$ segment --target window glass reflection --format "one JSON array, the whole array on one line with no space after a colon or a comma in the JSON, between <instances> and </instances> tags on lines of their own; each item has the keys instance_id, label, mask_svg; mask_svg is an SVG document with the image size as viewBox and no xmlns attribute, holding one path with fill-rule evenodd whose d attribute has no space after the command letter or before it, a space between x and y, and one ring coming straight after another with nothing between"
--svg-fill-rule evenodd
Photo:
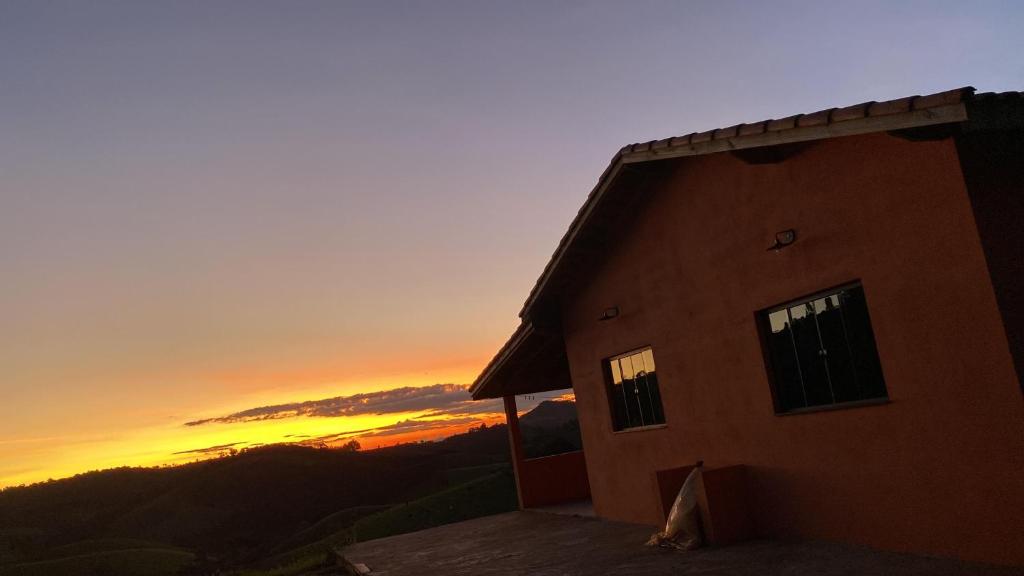
<instances>
[{"instance_id":1,"label":"window glass reflection","mask_svg":"<svg viewBox=\"0 0 1024 576\"><path fill-rule=\"evenodd\" d=\"M608 361L608 367L610 379L609 394L613 415L613 425L616 430L660 424L665 422L655 366L653 353L650 348L613 358Z\"/></svg>"},{"instance_id":2,"label":"window glass reflection","mask_svg":"<svg viewBox=\"0 0 1024 576\"><path fill-rule=\"evenodd\" d=\"M860 286L853 286L789 304L761 314L765 333L766 356L772 376L777 410L783 412L801 408L887 397L863 291Z\"/></svg>"}]
</instances>

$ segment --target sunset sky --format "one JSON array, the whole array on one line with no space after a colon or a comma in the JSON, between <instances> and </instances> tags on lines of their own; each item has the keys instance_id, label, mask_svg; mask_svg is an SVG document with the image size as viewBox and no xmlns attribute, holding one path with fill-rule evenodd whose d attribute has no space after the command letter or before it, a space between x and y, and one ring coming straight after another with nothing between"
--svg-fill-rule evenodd
<instances>
[{"instance_id":1,"label":"sunset sky","mask_svg":"<svg viewBox=\"0 0 1024 576\"><path fill-rule=\"evenodd\" d=\"M881 100L972 85L983 91L1024 89L1024 4L1017 2L640 2L144 1L1 0L0 5L0 487L113 466L173 463L203 457L205 448L358 436L366 447L441 435L494 416L497 404L470 404L464 390L515 327L519 307L576 211L615 151L627 143L870 100Z\"/></svg>"}]
</instances>

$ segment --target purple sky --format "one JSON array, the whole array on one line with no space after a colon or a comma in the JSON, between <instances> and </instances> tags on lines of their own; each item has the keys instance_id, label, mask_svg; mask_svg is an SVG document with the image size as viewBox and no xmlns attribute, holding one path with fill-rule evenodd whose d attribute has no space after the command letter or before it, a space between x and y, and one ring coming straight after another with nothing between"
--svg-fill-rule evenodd
<instances>
[{"instance_id":1,"label":"purple sky","mask_svg":"<svg viewBox=\"0 0 1024 576\"><path fill-rule=\"evenodd\" d=\"M0 437L20 446L49 437L131 442L135 430L279 402L302 401L413 383L467 382L516 326L515 314L564 230L612 155L622 144L830 107L973 85L984 91L1024 89L1024 4L1017 2L555 2L81 1L3 0L0 13ZM31 459L26 449L0 445L0 460Z\"/></svg>"}]
</instances>

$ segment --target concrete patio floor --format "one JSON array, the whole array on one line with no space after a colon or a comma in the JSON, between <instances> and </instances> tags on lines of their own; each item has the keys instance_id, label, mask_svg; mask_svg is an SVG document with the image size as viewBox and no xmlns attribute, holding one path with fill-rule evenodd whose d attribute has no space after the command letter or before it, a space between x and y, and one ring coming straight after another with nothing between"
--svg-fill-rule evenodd
<instances>
[{"instance_id":1,"label":"concrete patio floor","mask_svg":"<svg viewBox=\"0 0 1024 576\"><path fill-rule=\"evenodd\" d=\"M1024 576L1024 570L967 563L951 560L885 552L833 543L759 541L718 548L708 548L684 553L643 546L652 531L650 527L613 522L594 518L527 511L496 515L407 534L354 544L342 551L348 561L366 564L374 574L385 576L443 575L447 576L548 575L722 575L851 576L855 575L932 576L974 575L983 576Z\"/></svg>"}]
</instances>

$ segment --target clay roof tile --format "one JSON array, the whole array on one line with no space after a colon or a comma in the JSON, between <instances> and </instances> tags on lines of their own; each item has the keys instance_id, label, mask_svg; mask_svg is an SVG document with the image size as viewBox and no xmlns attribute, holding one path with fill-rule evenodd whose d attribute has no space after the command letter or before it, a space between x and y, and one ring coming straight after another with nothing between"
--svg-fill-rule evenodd
<instances>
[{"instance_id":1,"label":"clay roof tile","mask_svg":"<svg viewBox=\"0 0 1024 576\"><path fill-rule=\"evenodd\" d=\"M830 121L830 117L835 108L831 108L800 116L797 120L797 126L802 127L827 125Z\"/></svg>"},{"instance_id":2,"label":"clay roof tile","mask_svg":"<svg viewBox=\"0 0 1024 576\"><path fill-rule=\"evenodd\" d=\"M647 141L649 142L639 143L635 144L634 147L633 152L643 152L649 150L651 146L654 141Z\"/></svg>"},{"instance_id":3,"label":"clay roof tile","mask_svg":"<svg viewBox=\"0 0 1024 576\"><path fill-rule=\"evenodd\" d=\"M974 91L973 87L961 88L919 97L914 100L912 106L913 110L920 110L945 105L958 104L971 97Z\"/></svg>"},{"instance_id":4,"label":"clay roof tile","mask_svg":"<svg viewBox=\"0 0 1024 576\"><path fill-rule=\"evenodd\" d=\"M741 125L733 125L733 126L722 128L717 129L713 131L713 139L725 139L732 138L736 136Z\"/></svg>"},{"instance_id":5,"label":"clay roof tile","mask_svg":"<svg viewBox=\"0 0 1024 576\"><path fill-rule=\"evenodd\" d=\"M706 131L692 134L690 141L691 144L695 144L712 140L715 130L710 130Z\"/></svg>"},{"instance_id":6,"label":"clay roof tile","mask_svg":"<svg viewBox=\"0 0 1024 576\"><path fill-rule=\"evenodd\" d=\"M868 112L869 116L883 116L893 114L910 112L913 101L920 96L912 96L894 100L884 101L875 103L870 107Z\"/></svg>"},{"instance_id":7,"label":"clay roof tile","mask_svg":"<svg viewBox=\"0 0 1024 576\"><path fill-rule=\"evenodd\" d=\"M797 125L799 118L803 116L803 113L780 119L772 120L768 121L766 127L765 126L766 131L773 132L795 128Z\"/></svg>"},{"instance_id":8,"label":"clay roof tile","mask_svg":"<svg viewBox=\"0 0 1024 576\"><path fill-rule=\"evenodd\" d=\"M771 121L762 121L757 123L740 125L738 133L739 136L747 136L761 134L765 132L767 124Z\"/></svg>"},{"instance_id":9,"label":"clay roof tile","mask_svg":"<svg viewBox=\"0 0 1024 576\"><path fill-rule=\"evenodd\" d=\"M672 142L673 138L668 138L655 141L651 146L651 150L662 150L670 147Z\"/></svg>"},{"instance_id":10,"label":"clay roof tile","mask_svg":"<svg viewBox=\"0 0 1024 576\"><path fill-rule=\"evenodd\" d=\"M867 114L869 108L874 102L872 101L836 109L835 109L830 117L830 122L839 122L864 118Z\"/></svg>"}]
</instances>

